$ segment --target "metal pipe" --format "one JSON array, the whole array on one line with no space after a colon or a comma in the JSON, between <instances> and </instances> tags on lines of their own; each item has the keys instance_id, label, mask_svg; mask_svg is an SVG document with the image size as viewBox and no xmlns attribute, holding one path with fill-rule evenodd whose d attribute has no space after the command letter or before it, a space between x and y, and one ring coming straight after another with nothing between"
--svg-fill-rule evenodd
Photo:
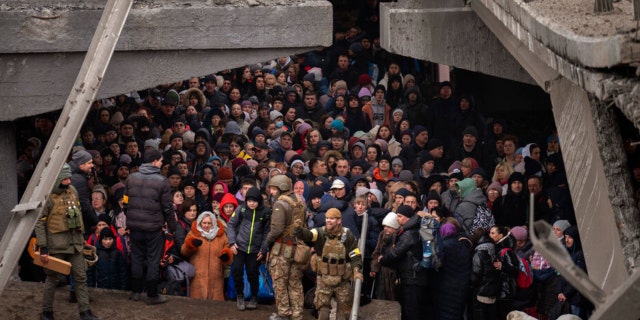
<instances>
[{"instance_id":1,"label":"metal pipe","mask_svg":"<svg viewBox=\"0 0 640 320\"><path fill-rule=\"evenodd\" d=\"M358 320L358 313L360 302L360 298L362 282L359 278L355 282L354 295L352 309L350 317L351 320ZM364 261L365 252L365 248L368 223L368 214L366 211L363 215L363 219L360 238L358 244L361 256L363 261Z\"/></svg>"}]
</instances>

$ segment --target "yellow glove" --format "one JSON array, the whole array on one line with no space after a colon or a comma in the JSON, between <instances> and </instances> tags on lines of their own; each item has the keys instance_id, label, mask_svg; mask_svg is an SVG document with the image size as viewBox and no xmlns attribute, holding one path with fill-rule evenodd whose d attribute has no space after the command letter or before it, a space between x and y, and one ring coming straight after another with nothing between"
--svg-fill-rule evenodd
<instances>
[{"instance_id":1,"label":"yellow glove","mask_svg":"<svg viewBox=\"0 0 640 320\"><path fill-rule=\"evenodd\" d=\"M353 271L353 277L354 281L358 279L362 280L361 281L361 283L364 279L363 275L358 268L354 268Z\"/></svg>"}]
</instances>

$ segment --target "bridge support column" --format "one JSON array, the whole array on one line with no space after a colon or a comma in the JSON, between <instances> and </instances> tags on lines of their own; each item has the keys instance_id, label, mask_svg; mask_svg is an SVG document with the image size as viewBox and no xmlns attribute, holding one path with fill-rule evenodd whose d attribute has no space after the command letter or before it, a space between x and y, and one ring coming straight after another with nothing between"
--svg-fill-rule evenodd
<instances>
[{"instance_id":1,"label":"bridge support column","mask_svg":"<svg viewBox=\"0 0 640 320\"><path fill-rule=\"evenodd\" d=\"M591 279L609 293L623 283L630 276L627 268L633 266L635 258L638 254L637 241L630 241L624 230L632 224L638 224L627 217L631 187L629 176L624 174L625 158L621 138L611 111L587 92L564 77L559 77L549 83L548 88L553 106L553 112L559 136L563 156L588 270Z\"/></svg>"}]
</instances>

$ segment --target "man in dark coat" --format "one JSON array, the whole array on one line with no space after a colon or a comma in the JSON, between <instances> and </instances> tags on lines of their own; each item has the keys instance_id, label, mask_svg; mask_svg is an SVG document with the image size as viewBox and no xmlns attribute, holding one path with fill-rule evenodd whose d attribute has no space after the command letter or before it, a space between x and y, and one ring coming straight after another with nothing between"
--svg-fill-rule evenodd
<instances>
[{"instance_id":1,"label":"man in dark coat","mask_svg":"<svg viewBox=\"0 0 640 320\"><path fill-rule=\"evenodd\" d=\"M429 128L431 125L430 120L431 120L427 105L422 101L422 96L417 86L413 86L406 90L405 95L406 103L400 105L399 108L403 110L407 116L407 118L412 125L413 126L419 125Z\"/></svg>"},{"instance_id":2,"label":"man in dark coat","mask_svg":"<svg viewBox=\"0 0 640 320\"><path fill-rule=\"evenodd\" d=\"M305 119L309 119L318 124L322 115L326 114L326 110L319 106L317 102L317 98L314 92L310 91L306 91L304 95L304 106L296 108L296 115L300 118Z\"/></svg>"},{"instance_id":3,"label":"man in dark coat","mask_svg":"<svg viewBox=\"0 0 640 320\"><path fill-rule=\"evenodd\" d=\"M125 184L125 200L127 220L127 226L130 230L132 273L132 287L133 293L130 299L136 301L140 300L143 288L147 289L148 304L161 304L168 301L166 297L158 295L159 267L165 239L163 229L166 222L171 233L175 233L176 223L171 188L166 177L162 176L160 170L163 158L160 151L152 149L144 153L144 163L137 172L131 174ZM146 265L146 278L144 271Z\"/></svg>"},{"instance_id":4,"label":"man in dark coat","mask_svg":"<svg viewBox=\"0 0 640 320\"><path fill-rule=\"evenodd\" d=\"M85 239L92 232L92 228L96 226L98 221L95 213L91 204L91 193L94 182L91 176L93 165L92 156L87 151L81 150L74 153L72 157L72 161L68 163L71 170L71 184L76 189L82 212Z\"/></svg>"},{"instance_id":5,"label":"man in dark coat","mask_svg":"<svg viewBox=\"0 0 640 320\"><path fill-rule=\"evenodd\" d=\"M402 204L397 210L397 215L401 228L398 234L396 244L388 253L380 257L380 263L384 266L396 269L400 279L400 295L402 303L402 319L412 320L415 319L426 319L425 317L433 311L429 312L425 306L425 293L428 280L428 274L426 269L422 269L419 265L422 257L422 244L419 233L420 225L420 218L411 207Z\"/></svg>"}]
</instances>

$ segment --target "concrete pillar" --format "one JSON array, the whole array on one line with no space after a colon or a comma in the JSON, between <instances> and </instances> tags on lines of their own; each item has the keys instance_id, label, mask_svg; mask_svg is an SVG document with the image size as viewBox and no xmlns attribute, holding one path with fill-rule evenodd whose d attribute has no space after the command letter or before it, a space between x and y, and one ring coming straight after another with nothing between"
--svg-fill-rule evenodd
<instances>
[{"instance_id":1,"label":"concrete pillar","mask_svg":"<svg viewBox=\"0 0 640 320\"><path fill-rule=\"evenodd\" d=\"M596 127L601 125L596 123L595 116L591 111L599 107L593 103L586 91L565 78L560 78L551 82L549 90L553 107L552 109L557 127L568 179L585 256L589 277L606 292L610 293L627 279L629 274L625 265L625 258L610 196L612 183L618 184L619 182L606 175ZM620 135L613 134L607 137L608 144L615 145L617 141L622 147ZM618 166L619 162L605 156L606 166Z\"/></svg>"},{"instance_id":2,"label":"concrete pillar","mask_svg":"<svg viewBox=\"0 0 640 320\"><path fill-rule=\"evenodd\" d=\"M0 184L0 238L2 237L12 216L11 211L18 201L16 163L16 140L15 127L12 122L0 122L0 151L0 170L3 174L2 181Z\"/></svg>"}]
</instances>

